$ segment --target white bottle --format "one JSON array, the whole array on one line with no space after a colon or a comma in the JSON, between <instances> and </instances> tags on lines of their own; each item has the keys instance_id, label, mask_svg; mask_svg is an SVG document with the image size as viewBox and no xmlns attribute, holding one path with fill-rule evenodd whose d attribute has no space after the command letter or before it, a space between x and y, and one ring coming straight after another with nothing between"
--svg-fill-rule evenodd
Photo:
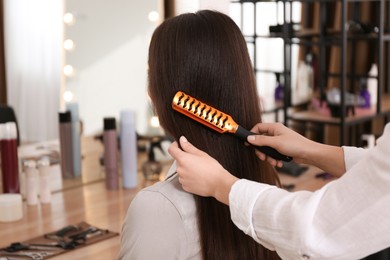
<instances>
[{"instance_id":1,"label":"white bottle","mask_svg":"<svg viewBox=\"0 0 390 260\"><path fill-rule=\"evenodd\" d=\"M313 69L310 63L312 58L311 59L311 55L307 54L306 61L300 61L298 65L296 90L295 97L294 99L293 97L293 103L298 104L302 102L305 102L311 99L313 91L313 87L314 79Z\"/></svg>"},{"instance_id":2,"label":"white bottle","mask_svg":"<svg viewBox=\"0 0 390 260\"><path fill-rule=\"evenodd\" d=\"M50 162L49 158L45 157L43 157L38 161L39 177L39 194L40 202L43 203L49 203L51 202L51 198L50 177Z\"/></svg>"},{"instance_id":3,"label":"white bottle","mask_svg":"<svg viewBox=\"0 0 390 260\"><path fill-rule=\"evenodd\" d=\"M29 160L24 163L25 168L26 180L26 192L27 204L30 205L37 205L38 203L38 174L36 168L36 162L33 160Z\"/></svg>"},{"instance_id":4,"label":"white bottle","mask_svg":"<svg viewBox=\"0 0 390 260\"><path fill-rule=\"evenodd\" d=\"M378 91L378 77L377 79L378 73L378 69L376 63L372 64L370 69L368 73L369 79L368 77L367 84L367 88L370 94L370 101L371 107L375 107L377 103Z\"/></svg>"},{"instance_id":5,"label":"white bottle","mask_svg":"<svg viewBox=\"0 0 390 260\"><path fill-rule=\"evenodd\" d=\"M125 109L120 111L120 138L121 160L122 180L122 184L124 188L133 188L137 187L137 176L138 172L137 161L137 142L135 122L135 112L129 109Z\"/></svg>"}]
</instances>

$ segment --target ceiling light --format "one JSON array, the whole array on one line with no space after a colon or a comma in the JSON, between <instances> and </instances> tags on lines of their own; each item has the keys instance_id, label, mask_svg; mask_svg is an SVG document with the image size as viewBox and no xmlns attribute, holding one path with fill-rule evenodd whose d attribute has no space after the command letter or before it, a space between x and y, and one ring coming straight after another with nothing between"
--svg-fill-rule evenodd
<instances>
[{"instance_id":1,"label":"ceiling light","mask_svg":"<svg viewBox=\"0 0 390 260\"><path fill-rule=\"evenodd\" d=\"M159 17L159 13L156 11L151 11L148 15L148 19L152 22L154 22L158 21Z\"/></svg>"}]
</instances>

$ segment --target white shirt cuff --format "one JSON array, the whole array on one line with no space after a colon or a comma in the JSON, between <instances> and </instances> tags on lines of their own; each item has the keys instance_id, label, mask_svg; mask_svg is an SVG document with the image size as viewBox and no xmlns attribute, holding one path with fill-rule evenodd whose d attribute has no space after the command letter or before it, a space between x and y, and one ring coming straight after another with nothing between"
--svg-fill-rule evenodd
<instances>
[{"instance_id":1,"label":"white shirt cuff","mask_svg":"<svg viewBox=\"0 0 390 260\"><path fill-rule=\"evenodd\" d=\"M367 153L368 149L359 148L347 146L343 146L344 156L345 166L347 171L350 169L364 157Z\"/></svg>"},{"instance_id":2,"label":"white shirt cuff","mask_svg":"<svg viewBox=\"0 0 390 260\"><path fill-rule=\"evenodd\" d=\"M232 220L237 227L242 230L245 234L249 235L258 242L260 243L260 240L258 239L254 230L252 219L253 213L253 209L257 199L262 192L273 187L273 186L266 184L256 182L243 179L240 179L234 183L229 194L229 204L231 215Z\"/></svg>"}]
</instances>

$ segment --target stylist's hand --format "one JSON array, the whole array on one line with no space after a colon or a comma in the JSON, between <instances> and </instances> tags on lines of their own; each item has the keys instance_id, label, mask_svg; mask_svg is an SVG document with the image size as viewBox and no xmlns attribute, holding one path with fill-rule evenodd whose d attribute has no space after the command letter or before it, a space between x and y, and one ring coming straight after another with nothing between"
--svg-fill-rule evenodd
<instances>
[{"instance_id":1,"label":"stylist's hand","mask_svg":"<svg viewBox=\"0 0 390 260\"><path fill-rule=\"evenodd\" d=\"M247 140L249 143L261 146L269 146L288 156L291 156L296 163L303 163L315 166L337 177L338 177L344 174L346 170L344 158L344 152L342 147L323 144L308 139L280 123L259 123L253 127L251 131L259 135L248 136ZM282 162L269 157L260 152L256 151L257 156L263 160L267 160L272 166L281 166Z\"/></svg>"},{"instance_id":2,"label":"stylist's hand","mask_svg":"<svg viewBox=\"0 0 390 260\"><path fill-rule=\"evenodd\" d=\"M309 150L313 148L317 144L294 131L288 128L280 123L257 123L250 131L260 135L253 135L248 137L247 140L249 143L260 146L269 146L274 148L281 153L293 157L293 160L298 163L307 163L306 156ZM257 156L262 160L267 160L271 165L276 166L282 166L282 162L274 159L256 150Z\"/></svg>"},{"instance_id":3,"label":"stylist's hand","mask_svg":"<svg viewBox=\"0 0 390 260\"><path fill-rule=\"evenodd\" d=\"M213 158L206 153L198 149L188 142L186 138L182 136L179 140L182 149L180 149L176 141L171 144L168 150L172 157L176 160L177 172L179 176L179 181L182 185L184 190L201 196L212 196L223 203L228 204L228 197L231 187L234 183L238 179L227 171Z\"/></svg>"}]
</instances>

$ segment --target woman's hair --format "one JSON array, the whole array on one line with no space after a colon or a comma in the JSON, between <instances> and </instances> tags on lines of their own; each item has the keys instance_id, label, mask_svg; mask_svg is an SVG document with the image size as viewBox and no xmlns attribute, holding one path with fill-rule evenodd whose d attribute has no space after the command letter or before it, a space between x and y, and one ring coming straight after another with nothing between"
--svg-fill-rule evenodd
<instances>
[{"instance_id":1,"label":"woman's hair","mask_svg":"<svg viewBox=\"0 0 390 260\"><path fill-rule=\"evenodd\" d=\"M149 87L148 91L161 125L167 133L176 140L183 135L198 148L203 150L216 159L224 168L237 177L270 184L280 184L273 168L256 157L254 150L230 134L220 134L185 116L173 110L170 104L176 92L180 90L203 102L231 115L235 121L245 128L249 129L262 120L254 73L245 40L240 30L231 18L219 12L207 10L203 10L196 13L187 13L165 20L155 31L152 37L149 50ZM228 206L222 204L210 197L195 196L197 208L200 237L203 259L272 259L277 258L276 254L266 249L238 229L231 220Z\"/></svg>"}]
</instances>

